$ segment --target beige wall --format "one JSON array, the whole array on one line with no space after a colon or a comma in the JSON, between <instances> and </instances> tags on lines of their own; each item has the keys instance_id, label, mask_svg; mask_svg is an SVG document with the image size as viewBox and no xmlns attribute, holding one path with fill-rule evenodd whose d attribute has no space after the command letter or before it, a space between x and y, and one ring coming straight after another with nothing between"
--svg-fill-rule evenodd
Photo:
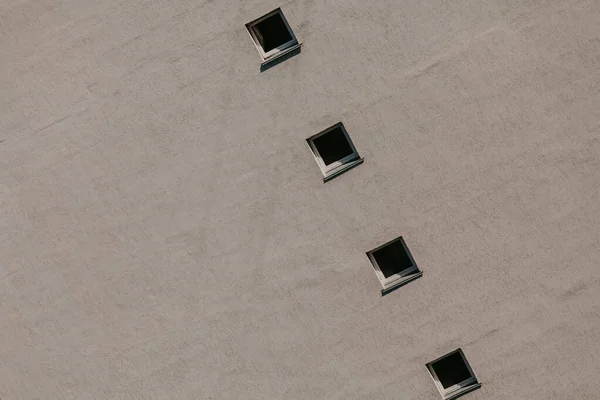
<instances>
[{"instance_id":1,"label":"beige wall","mask_svg":"<svg viewBox=\"0 0 600 400\"><path fill-rule=\"evenodd\" d=\"M3 0L0 4L0 392L1 400L136 399L370 399L435 400L440 398L424 364L461 346L483 386L467 400L598 399L600 354L600 3L596 0L379 0L205 1L177 0ZM244 24L280 5L303 46L302 53L265 72ZM304 139L342 120L366 163L325 184ZM384 297L365 252L402 234L425 276Z\"/></svg>"}]
</instances>

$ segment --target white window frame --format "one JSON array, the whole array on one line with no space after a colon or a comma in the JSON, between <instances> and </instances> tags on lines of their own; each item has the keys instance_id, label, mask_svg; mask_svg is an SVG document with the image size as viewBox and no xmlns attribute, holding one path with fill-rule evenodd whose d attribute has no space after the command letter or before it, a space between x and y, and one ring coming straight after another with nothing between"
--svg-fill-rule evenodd
<instances>
[{"instance_id":1,"label":"white window frame","mask_svg":"<svg viewBox=\"0 0 600 400\"><path fill-rule=\"evenodd\" d=\"M319 166L324 177L326 178L336 174L339 171L344 169L358 160L361 160L359 155L342 122L340 122L307 139L307 141L316 161ZM339 160L328 165L326 165L322 158L316 145L315 146L314 140L338 128L341 128L347 142L352 150L353 153Z\"/></svg>"},{"instance_id":2,"label":"white window frame","mask_svg":"<svg viewBox=\"0 0 600 400\"><path fill-rule=\"evenodd\" d=\"M372 264L376 274L383 288L382 292L388 291L398 286L422 275L422 273L419 269L402 236L400 236L368 252L367 255ZM386 278L378 264L374 256L375 252L394 243L399 241L402 245L404 250L412 263L411 267L397 273Z\"/></svg>"},{"instance_id":3,"label":"white window frame","mask_svg":"<svg viewBox=\"0 0 600 400\"><path fill-rule=\"evenodd\" d=\"M299 44L295 35L283 13L280 8L278 8L251 22L246 24L247 29L259 53L264 61L270 60L291 47ZM287 29L292 38L293 39L267 52L265 52L256 36L254 29L254 26L275 14L279 14Z\"/></svg>"},{"instance_id":4,"label":"white window frame","mask_svg":"<svg viewBox=\"0 0 600 400\"><path fill-rule=\"evenodd\" d=\"M465 356L463 351L459 348L438 358L430 363L426 364L428 370L439 392L444 400L452 400L464 394L481 386L478 381L470 365ZM464 364L470 373L471 377L448 388L444 388L432 365L441 360L456 353L460 354L461 357Z\"/></svg>"}]
</instances>

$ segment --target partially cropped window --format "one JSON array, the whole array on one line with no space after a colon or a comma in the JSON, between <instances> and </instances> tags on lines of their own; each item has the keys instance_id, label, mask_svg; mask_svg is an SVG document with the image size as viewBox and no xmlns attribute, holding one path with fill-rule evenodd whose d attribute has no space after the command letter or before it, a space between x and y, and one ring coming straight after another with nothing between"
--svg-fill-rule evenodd
<instances>
[{"instance_id":1,"label":"partially cropped window","mask_svg":"<svg viewBox=\"0 0 600 400\"><path fill-rule=\"evenodd\" d=\"M481 386L477 380L462 350L458 349L427 364L427 367L437 387L444 400L453 400L460 396L478 388Z\"/></svg>"},{"instance_id":2,"label":"partially cropped window","mask_svg":"<svg viewBox=\"0 0 600 400\"><path fill-rule=\"evenodd\" d=\"M330 179L361 163L363 161L360 157L349 136L343 124L341 122L311 137L307 141L323 174L325 182Z\"/></svg>"},{"instance_id":3,"label":"partially cropped window","mask_svg":"<svg viewBox=\"0 0 600 400\"><path fill-rule=\"evenodd\" d=\"M412 256L403 238L399 237L366 253L374 268L376 274L382 286L382 294L395 288L421 276L422 274Z\"/></svg>"},{"instance_id":4,"label":"partially cropped window","mask_svg":"<svg viewBox=\"0 0 600 400\"><path fill-rule=\"evenodd\" d=\"M264 62L266 62L276 58L290 51L299 46L299 44L285 17L280 9L277 9L251 22L246 25L251 36Z\"/></svg>"}]
</instances>

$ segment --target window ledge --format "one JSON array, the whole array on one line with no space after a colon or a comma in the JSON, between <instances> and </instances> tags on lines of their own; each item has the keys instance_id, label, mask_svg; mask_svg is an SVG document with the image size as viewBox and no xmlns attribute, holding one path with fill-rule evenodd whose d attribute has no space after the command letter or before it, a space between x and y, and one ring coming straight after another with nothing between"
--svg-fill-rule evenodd
<instances>
[{"instance_id":1,"label":"window ledge","mask_svg":"<svg viewBox=\"0 0 600 400\"><path fill-rule=\"evenodd\" d=\"M287 55L293 55L289 53L292 53L300 49L302 45L302 41L288 48L273 55L261 63L261 70L263 70L267 69L271 66L278 60L280 60Z\"/></svg>"},{"instance_id":2,"label":"window ledge","mask_svg":"<svg viewBox=\"0 0 600 400\"><path fill-rule=\"evenodd\" d=\"M388 282L385 283L383 289L381 290L382 296L414 280L419 278L423 275L423 271L416 271L413 273L408 275L388 283Z\"/></svg>"},{"instance_id":3,"label":"window ledge","mask_svg":"<svg viewBox=\"0 0 600 400\"><path fill-rule=\"evenodd\" d=\"M478 382L463 388L444 396L444 400L453 400L465 394L480 388L481 384Z\"/></svg>"},{"instance_id":4,"label":"window ledge","mask_svg":"<svg viewBox=\"0 0 600 400\"><path fill-rule=\"evenodd\" d=\"M323 181L325 183L339 175L363 163L365 159L361 158L359 158L355 160L347 163L329 172L324 176Z\"/></svg>"}]
</instances>

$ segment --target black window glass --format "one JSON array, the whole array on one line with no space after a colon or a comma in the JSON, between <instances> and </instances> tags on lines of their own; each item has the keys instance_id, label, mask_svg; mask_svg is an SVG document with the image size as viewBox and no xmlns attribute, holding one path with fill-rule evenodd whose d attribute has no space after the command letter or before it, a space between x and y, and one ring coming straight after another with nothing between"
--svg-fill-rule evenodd
<instances>
[{"instance_id":1,"label":"black window glass","mask_svg":"<svg viewBox=\"0 0 600 400\"><path fill-rule=\"evenodd\" d=\"M313 142L325 164L325 165L329 165L346 157L354 153L341 127L338 127L314 139Z\"/></svg>"},{"instance_id":2,"label":"black window glass","mask_svg":"<svg viewBox=\"0 0 600 400\"><path fill-rule=\"evenodd\" d=\"M292 40L293 39L284 21L279 13L276 13L253 26L254 32L264 52L268 52Z\"/></svg>"},{"instance_id":3,"label":"black window glass","mask_svg":"<svg viewBox=\"0 0 600 400\"><path fill-rule=\"evenodd\" d=\"M394 242L372 253L372 254L384 276L387 278L393 275L401 272L412 267L413 265L400 240Z\"/></svg>"},{"instance_id":4,"label":"black window glass","mask_svg":"<svg viewBox=\"0 0 600 400\"><path fill-rule=\"evenodd\" d=\"M456 352L434 363L432 366L442 385L445 389L459 383L472 377L459 352Z\"/></svg>"}]
</instances>

